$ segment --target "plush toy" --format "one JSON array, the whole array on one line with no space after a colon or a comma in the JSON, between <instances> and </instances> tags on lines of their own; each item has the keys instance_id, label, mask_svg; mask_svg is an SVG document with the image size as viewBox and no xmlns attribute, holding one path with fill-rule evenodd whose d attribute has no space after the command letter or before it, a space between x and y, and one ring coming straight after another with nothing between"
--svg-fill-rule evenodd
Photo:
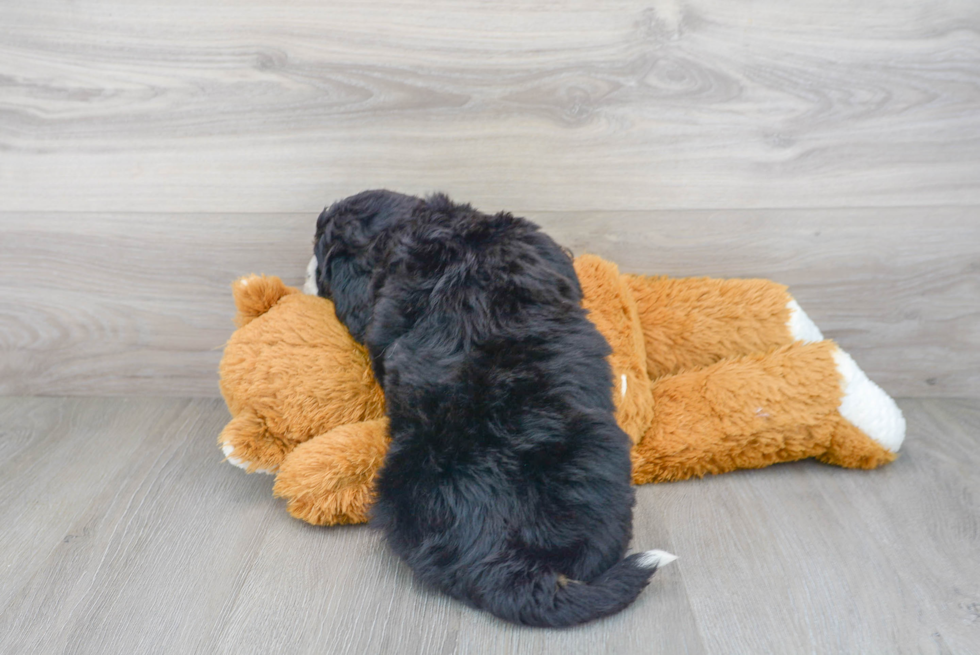
<instances>
[{"instance_id":1,"label":"plush toy","mask_svg":"<svg viewBox=\"0 0 980 655\"><path fill-rule=\"evenodd\" d=\"M822 335L783 286L764 280L677 279L620 274L614 264L586 254L575 261L589 316L610 344L618 422L632 440L633 481L637 484L678 480L808 458L844 467L870 469L892 461L904 438L905 422L896 404L856 366L853 359ZM375 476L383 463L388 444L383 394L373 377L366 351L336 318L331 301L287 287L276 277L248 276L233 284L239 328L228 341L220 367L221 390L233 417L218 438L228 461L251 472L276 473L274 495L287 499L289 514L313 524L327 525L365 522L369 514Z\"/></svg>"}]
</instances>

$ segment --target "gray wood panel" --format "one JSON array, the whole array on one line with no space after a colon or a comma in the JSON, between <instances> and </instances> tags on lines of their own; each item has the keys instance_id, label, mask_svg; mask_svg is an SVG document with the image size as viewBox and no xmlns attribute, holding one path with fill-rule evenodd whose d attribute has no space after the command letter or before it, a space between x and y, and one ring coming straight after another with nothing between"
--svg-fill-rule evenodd
<instances>
[{"instance_id":1,"label":"gray wood panel","mask_svg":"<svg viewBox=\"0 0 980 655\"><path fill-rule=\"evenodd\" d=\"M680 555L679 561L658 573L637 603L613 618L567 631L545 631L512 627L420 587L367 527L315 528L290 518L271 494L271 477L246 474L224 463L213 439L228 416L220 400L4 398L0 400L0 513L5 528L0 537L0 652L63 653L402 653L707 653L970 653L980 651L980 565L975 555L980 547L980 408L975 401L932 399L901 401L911 428L907 445L897 462L875 472L849 471L809 462L638 489L634 546L665 548Z\"/></svg>"},{"instance_id":2,"label":"gray wood panel","mask_svg":"<svg viewBox=\"0 0 980 655\"><path fill-rule=\"evenodd\" d=\"M316 214L56 214L0 212L0 394L215 396L220 348L233 330L230 281L253 271L280 275L290 284L301 284ZM837 339L884 389L898 396L980 396L980 209L972 207L931 208L624 212L535 212L528 215L575 252L595 252L619 263L622 271L680 276L767 277L786 284L828 337Z\"/></svg>"},{"instance_id":3,"label":"gray wood panel","mask_svg":"<svg viewBox=\"0 0 980 655\"><path fill-rule=\"evenodd\" d=\"M618 263L622 271L682 276L763 277L785 284L826 336L837 341L877 383L895 396L980 396L980 208L923 207L919 208L829 210L750 210L540 215L541 220L557 238L579 252L593 251Z\"/></svg>"},{"instance_id":4,"label":"gray wood panel","mask_svg":"<svg viewBox=\"0 0 980 655\"><path fill-rule=\"evenodd\" d=\"M325 199L380 185L415 192L441 188L484 205L501 205L518 211L694 208L980 205L980 5L974 0L738 3L721 0L608 0L601 2L330 2L249 0L232 4L195 1L40 0L0 5L0 199L5 210L116 211L315 211Z\"/></svg>"}]
</instances>

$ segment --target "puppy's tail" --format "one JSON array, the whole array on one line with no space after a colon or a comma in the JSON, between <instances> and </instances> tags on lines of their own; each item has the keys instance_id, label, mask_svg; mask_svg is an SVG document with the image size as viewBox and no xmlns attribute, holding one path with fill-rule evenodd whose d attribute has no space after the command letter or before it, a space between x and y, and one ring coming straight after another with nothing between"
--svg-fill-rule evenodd
<instances>
[{"instance_id":1,"label":"puppy's tail","mask_svg":"<svg viewBox=\"0 0 980 655\"><path fill-rule=\"evenodd\" d=\"M568 627L617 613L633 602L646 586L657 569L675 560L676 556L661 550L651 550L626 557L590 582L570 580L556 573L516 573L503 585L485 594L478 605L502 619L520 624L543 627Z\"/></svg>"}]
</instances>

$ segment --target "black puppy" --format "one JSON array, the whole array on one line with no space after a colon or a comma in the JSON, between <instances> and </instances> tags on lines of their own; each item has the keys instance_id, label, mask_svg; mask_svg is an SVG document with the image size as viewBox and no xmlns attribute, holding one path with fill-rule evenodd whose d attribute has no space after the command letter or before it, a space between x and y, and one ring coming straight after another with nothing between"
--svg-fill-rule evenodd
<instances>
[{"instance_id":1,"label":"black puppy","mask_svg":"<svg viewBox=\"0 0 980 655\"><path fill-rule=\"evenodd\" d=\"M338 317L368 348L376 375L385 392L392 444L378 479L373 522L385 532L389 545L425 583L508 621L539 626L569 626L615 613L634 601L658 566L674 558L659 550L624 557L630 538L634 496L630 481L629 438L615 422L608 345L580 308L581 290L569 256L534 224L506 213L489 216L437 194L424 200L386 191L368 191L335 203L318 217L315 243L315 279L319 294L334 301Z\"/></svg>"}]
</instances>

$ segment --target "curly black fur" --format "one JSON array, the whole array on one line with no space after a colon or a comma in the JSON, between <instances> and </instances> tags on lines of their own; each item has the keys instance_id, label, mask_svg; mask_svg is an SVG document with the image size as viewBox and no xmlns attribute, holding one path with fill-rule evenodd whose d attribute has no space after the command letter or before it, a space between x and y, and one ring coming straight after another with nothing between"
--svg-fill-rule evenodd
<instances>
[{"instance_id":1,"label":"curly black fur","mask_svg":"<svg viewBox=\"0 0 980 655\"><path fill-rule=\"evenodd\" d=\"M541 626L569 626L615 613L635 600L656 568L656 559L624 555L631 536L633 492L630 482L629 439L615 421L608 345L580 308L581 290L569 256L532 223L504 212L491 216L437 194L424 200L386 191L368 191L333 204L318 217L315 248L319 294L335 301L337 315L368 348L376 375L385 392L392 444L378 481L373 523L382 528L391 547L424 581L461 600L513 622Z\"/></svg>"}]
</instances>

